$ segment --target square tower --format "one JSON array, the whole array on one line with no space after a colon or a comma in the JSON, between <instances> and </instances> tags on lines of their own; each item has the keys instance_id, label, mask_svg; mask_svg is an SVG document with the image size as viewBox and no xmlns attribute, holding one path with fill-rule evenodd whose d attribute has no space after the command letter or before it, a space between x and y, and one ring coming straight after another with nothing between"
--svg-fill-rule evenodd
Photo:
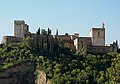
<instances>
[{"instance_id":1,"label":"square tower","mask_svg":"<svg viewBox=\"0 0 120 84\"><path fill-rule=\"evenodd\" d=\"M29 26L26 24L25 23L23 20L15 20L14 23L14 35L15 37L19 37L23 38L26 33L29 32Z\"/></svg>"},{"instance_id":2,"label":"square tower","mask_svg":"<svg viewBox=\"0 0 120 84\"><path fill-rule=\"evenodd\" d=\"M105 28L104 27L102 28L93 28L90 30L90 34L92 42L92 46L105 46Z\"/></svg>"}]
</instances>

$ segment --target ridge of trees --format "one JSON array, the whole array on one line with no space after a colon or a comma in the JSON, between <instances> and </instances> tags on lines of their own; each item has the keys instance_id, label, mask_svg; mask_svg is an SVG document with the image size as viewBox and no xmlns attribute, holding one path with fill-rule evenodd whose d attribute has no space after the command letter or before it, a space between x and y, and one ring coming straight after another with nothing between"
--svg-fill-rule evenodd
<instances>
[{"instance_id":1,"label":"ridge of trees","mask_svg":"<svg viewBox=\"0 0 120 84\"><path fill-rule=\"evenodd\" d=\"M40 29L40 26L36 32L37 35L51 35L52 32L50 28L49 27L47 31L44 29Z\"/></svg>"},{"instance_id":2,"label":"ridge of trees","mask_svg":"<svg viewBox=\"0 0 120 84\"><path fill-rule=\"evenodd\" d=\"M26 61L35 61L37 64L37 69L39 70L43 70L46 74L47 79L49 79L51 83L58 84L73 84L77 83L82 84L115 84L120 83L120 54L118 53L113 52L102 54L92 54L82 55L78 53L72 52L64 43L60 42L54 42L52 45L53 47L51 51L46 50L47 48L47 44L43 42L43 46L38 48L36 44L32 41L33 39L28 37L23 40L23 42L19 43L11 43L1 48L0 49L0 70L10 68L8 67L13 66L18 63Z\"/></svg>"}]
</instances>

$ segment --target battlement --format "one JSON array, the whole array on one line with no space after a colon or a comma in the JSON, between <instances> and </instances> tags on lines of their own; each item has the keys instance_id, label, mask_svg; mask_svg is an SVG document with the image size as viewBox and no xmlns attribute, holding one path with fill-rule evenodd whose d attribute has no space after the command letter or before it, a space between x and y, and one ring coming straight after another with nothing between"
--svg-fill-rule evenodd
<instances>
[{"instance_id":1,"label":"battlement","mask_svg":"<svg viewBox=\"0 0 120 84\"><path fill-rule=\"evenodd\" d=\"M24 24L25 24L25 21L23 20L15 20L14 23L15 24L19 25Z\"/></svg>"}]
</instances>

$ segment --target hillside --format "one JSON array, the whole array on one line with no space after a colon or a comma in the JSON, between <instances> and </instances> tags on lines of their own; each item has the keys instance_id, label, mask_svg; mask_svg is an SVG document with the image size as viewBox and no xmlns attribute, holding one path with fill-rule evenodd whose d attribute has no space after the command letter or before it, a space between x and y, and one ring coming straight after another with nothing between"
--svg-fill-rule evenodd
<instances>
[{"instance_id":1,"label":"hillside","mask_svg":"<svg viewBox=\"0 0 120 84\"><path fill-rule=\"evenodd\" d=\"M103 84L101 83L109 84L120 83L120 54L118 53L111 53L113 52L102 54L89 54L85 55L79 54L82 52L76 52L73 50L69 49L66 45L61 42L57 42L53 43L52 48L52 50L49 50L48 45L47 43L44 43L42 47L38 47L40 46L36 43L32 43L32 39L28 38L27 38L21 43L11 43L1 48L0 49L0 73L9 71L10 67L11 68L11 72L16 72L16 74L20 72L15 71L15 68L12 68L13 67L22 66L22 64L30 62L30 63L34 63L30 66L35 68L33 69L32 67L27 70L19 73L24 75L16 75L15 77L19 76L17 80L20 82L18 83L25 83L33 84L36 82L39 84L41 82L41 76L40 78L41 72L43 75L42 79L43 78L45 77L45 82L43 81L43 83L45 83L48 81L48 83L55 84L80 84ZM21 68L23 69L21 70L26 70L24 68L29 65L24 65L26 66ZM28 81L29 77L33 79L29 79L34 81ZM31 69L31 72L27 72L30 71ZM1 80L1 76L0 78Z\"/></svg>"}]
</instances>

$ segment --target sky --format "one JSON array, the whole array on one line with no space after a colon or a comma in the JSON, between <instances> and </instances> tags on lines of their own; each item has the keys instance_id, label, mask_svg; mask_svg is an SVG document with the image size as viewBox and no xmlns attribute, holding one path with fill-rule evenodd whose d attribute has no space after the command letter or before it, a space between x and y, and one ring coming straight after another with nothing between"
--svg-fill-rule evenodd
<instances>
[{"instance_id":1,"label":"sky","mask_svg":"<svg viewBox=\"0 0 120 84\"><path fill-rule=\"evenodd\" d=\"M14 20L24 20L30 27L30 31L34 33L35 33L40 26L41 29L45 29L49 28L52 30L52 34L55 34L57 29L58 29L60 35L61 34L69 33L70 34L79 33L81 37L89 36L89 30L93 27L101 27L102 22L104 22L106 31L106 44L109 44L116 40L120 41L120 0L0 0L0 41L2 40L2 36L7 36L5 35L12 36L14 35Z\"/></svg>"}]
</instances>

